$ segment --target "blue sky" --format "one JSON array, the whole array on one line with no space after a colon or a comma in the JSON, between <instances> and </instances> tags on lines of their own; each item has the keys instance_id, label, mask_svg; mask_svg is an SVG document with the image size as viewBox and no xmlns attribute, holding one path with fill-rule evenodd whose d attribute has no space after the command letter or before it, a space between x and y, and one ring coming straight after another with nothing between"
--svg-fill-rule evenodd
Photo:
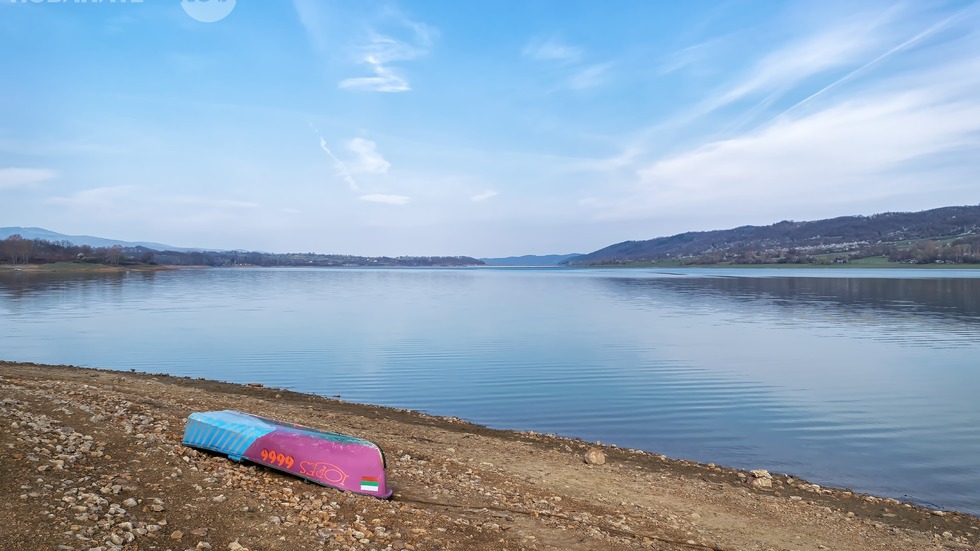
<instances>
[{"instance_id":1,"label":"blue sky","mask_svg":"<svg viewBox=\"0 0 980 551\"><path fill-rule=\"evenodd\" d=\"M378 255L506 255L588 252L619 241L741 225L980 203L980 2L692 2L499 0L456 2L200 1L186 10L179 0L108 3L41 0L0 2L0 226L37 226L60 232L212 248Z\"/></svg>"}]
</instances>

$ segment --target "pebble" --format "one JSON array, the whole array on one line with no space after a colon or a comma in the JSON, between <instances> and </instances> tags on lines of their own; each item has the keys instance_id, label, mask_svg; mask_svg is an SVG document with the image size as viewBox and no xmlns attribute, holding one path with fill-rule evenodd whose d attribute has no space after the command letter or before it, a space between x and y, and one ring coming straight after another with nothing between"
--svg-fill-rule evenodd
<instances>
[{"instance_id":1,"label":"pebble","mask_svg":"<svg viewBox=\"0 0 980 551\"><path fill-rule=\"evenodd\" d=\"M590 465L604 465L606 460L604 453L600 449L593 447L588 450L585 455L585 462Z\"/></svg>"},{"instance_id":2,"label":"pebble","mask_svg":"<svg viewBox=\"0 0 980 551\"><path fill-rule=\"evenodd\" d=\"M767 478L752 478L748 481L750 486L756 488L772 488L772 480Z\"/></svg>"},{"instance_id":3,"label":"pebble","mask_svg":"<svg viewBox=\"0 0 980 551\"><path fill-rule=\"evenodd\" d=\"M758 488L770 488L773 486L771 474L767 470L759 469L750 471L749 474L752 477L748 479L748 483L751 487Z\"/></svg>"}]
</instances>

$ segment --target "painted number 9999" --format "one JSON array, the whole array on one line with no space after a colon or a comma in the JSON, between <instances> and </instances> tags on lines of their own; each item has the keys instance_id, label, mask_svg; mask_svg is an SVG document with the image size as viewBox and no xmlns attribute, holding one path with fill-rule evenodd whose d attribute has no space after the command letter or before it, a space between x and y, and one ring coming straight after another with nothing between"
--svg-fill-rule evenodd
<instances>
[{"instance_id":1,"label":"painted number 9999","mask_svg":"<svg viewBox=\"0 0 980 551\"><path fill-rule=\"evenodd\" d=\"M263 461L271 465L275 465L289 469L294 465L294 458L291 456L275 450L262 449L260 454Z\"/></svg>"}]
</instances>

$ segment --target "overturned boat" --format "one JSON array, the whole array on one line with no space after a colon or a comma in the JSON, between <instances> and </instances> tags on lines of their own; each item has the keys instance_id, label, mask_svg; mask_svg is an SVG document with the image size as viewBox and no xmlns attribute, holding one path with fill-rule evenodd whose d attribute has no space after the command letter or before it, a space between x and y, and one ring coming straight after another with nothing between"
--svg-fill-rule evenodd
<instances>
[{"instance_id":1,"label":"overturned boat","mask_svg":"<svg viewBox=\"0 0 980 551\"><path fill-rule=\"evenodd\" d=\"M392 491L387 487L385 477L385 459L382 449L372 442L351 436L328 432L232 410L193 413L188 417L182 444L223 454L236 461L246 460L298 476L313 483L385 499L391 497Z\"/></svg>"}]
</instances>

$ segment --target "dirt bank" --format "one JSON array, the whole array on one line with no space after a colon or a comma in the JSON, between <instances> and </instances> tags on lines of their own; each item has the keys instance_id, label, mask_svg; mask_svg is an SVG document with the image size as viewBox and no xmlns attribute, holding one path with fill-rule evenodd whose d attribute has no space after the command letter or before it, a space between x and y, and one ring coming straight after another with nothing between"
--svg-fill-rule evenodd
<instances>
[{"instance_id":1,"label":"dirt bank","mask_svg":"<svg viewBox=\"0 0 980 551\"><path fill-rule=\"evenodd\" d=\"M452 419L435 418L412 412L347 403L275 389L148 374L111 372L60 366L0 363L0 547L11 550L76 549L252 549L589 549L844 550L980 549L980 520L969 515L920 509L892 500L821 488L782 475L762 476L635 451L604 447L605 465L585 464L589 443L537 434L493 430ZM313 485L264 468L193 451L181 445L184 420L193 411L236 409L371 439L387 451L389 484L396 492L387 502Z\"/></svg>"}]
</instances>

